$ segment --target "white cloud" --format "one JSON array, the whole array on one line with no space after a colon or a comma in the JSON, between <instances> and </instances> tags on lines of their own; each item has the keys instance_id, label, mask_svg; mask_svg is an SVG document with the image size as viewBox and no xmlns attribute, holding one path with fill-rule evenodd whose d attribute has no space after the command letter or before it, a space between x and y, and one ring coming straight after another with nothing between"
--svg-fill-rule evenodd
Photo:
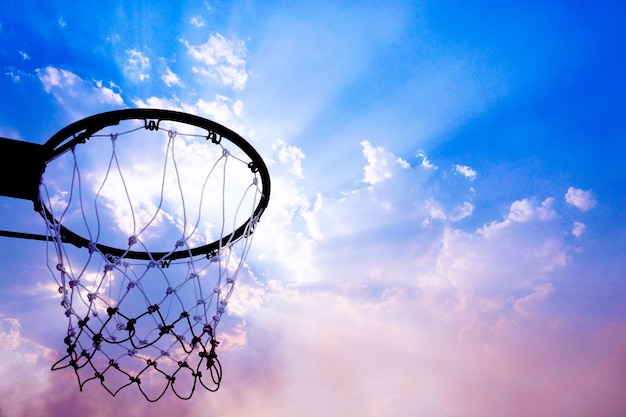
<instances>
[{"instance_id":1,"label":"white cloud","mask_svg":"<svg viewBox=\"0 0 626 417\"><path fill-rule=\"evenodd\" d=\"M456 221L460 220L469 216L473 213L474 207L471 203L467 202L464 202L463 204L454 208L454 209L450 215L450 220L452 221Z\"/></svg>"},{"instance_id":2,"label":"white cloud","mask_svg":"<svg viewBox=\"0 0 626 417\"><path fill-rule=\"evenodd\" d=\"M424 226L430 224L433 220L437 220L455 222L467 217L473 213L474 207L470 202L466 202L453 208L450 210L446 210L442 204L434 199L426 201L425 205L429 212L429 217L423 221Z\"/></svg>"},{"instance_id":3,"label":"white cloud","mask_svg":"<svg viewBox=\"0 0 626 417\"><path fill-rule=\"evenodd\" d=\"M495 221L490 224L485 226L479 230L480 233L488 235L495 233L503 229L511 227L517 223L525 223L534 220L549 221L553 219L557 216L556 212L551 208L555 199L551 197L544 200L541 205L537 205L533 199L524 199L516 201L511 204L509 212L506 217L502 222Z\"/></svg>"},{"instance_id":4,"label":"white cloud","mask_svg":"<svg viewBox=\"0 0 626 417\"><path fill-rule=\"evenodd\" d=\"M6 331L0 327L0 349L5 350L15 350L20 344L20 332L21 326L18 320L14 318L6 318L2 320L9 324L9 329Z\"/></svg>"},{"instance_id":5,"label":"white cloud","mask_svg":"<svg viewBox=\"0 0 626 417\"><path fill-rule=\"evenodd\" d=\"M548 298L554 291L554 286L550 283L545 283L534 288L532 293L516 300L513 305L514 310L525 315L529 315L534 308L540 303Z\"/></svg>"},{"instance_id":6,"label":"white cloud","mask_svg":"<svg viewBox=\"0 0 626 417\"><path fill-rule=\"evenodd\" d=\"M30 58L30 56L25 52L20 50L19 52L22 57L23 60L29 60Z\"/></svg>"},{"instance_id":7,"label":"white cloud","mask_svg":"<svg viewBox=\"0 0 626 417\"><path fill-rule=\"evenodd\" d=\"M436 170L438 168L430 161L429 161L426 155L423 151L419 151L416 156L423 159L422 160L421 164L424 168Z\"/></svg>"},{"instance_id":8,"label":"white cloud","mask_svg":"<svg viewBox=\"0 0 626 417\"><path fill-rule=\"evenodd\" d=\"M238 120L243 110L243 103L238 100L233 103L231 99L222 95L216 94L214 100L208 101L201 98L194 103L186 103L177 98L158 97L154 96L150 97L145 100L139 99L132 101L135 106L141 108L159 108L180 111L188 113L197 114L210 119L223 125L245 137L246 129Z\"/></svg>"},{"instance_id":9,"label":"white cloud","mask_svg":"<svg viewBox=\"0 0 626 417\"><path fill-rule=\"evenodd\" d=\"M507 219L517 222L525 222L532 219L538 219L546 221L553 219L556 215L552 207L554 199L550 197L543 201L540 206L535 205L531 200L525 199L513 202Z\"/></svg>"},{"instance_id":10,"label":"white cloud","mask_svg":"<svg viewBox=\"0 0 626 417\"><path fill-rule=\"evenodd\" d=\"M182 83L179 76L172 71L169 67L166 67L165 73L161 76L161 78L165 84L169 87L172 87L173 85L182 86Z\"/></svg>"},{"instance_id":11,"label":"white cloud","mask_svg":"<svg viewBox=\"0 0 626 417\"><path fill-rule=\"evenodd\" d=\"M388 152L383 148L379 146L377 147L372 146L366 139L361 142L363 149L363 154L367 161L367 164L364 168L364 182L373 185L391 178L395 171L399 169L405 169L409 168L409 164L405 161Z\"/></svg>"},{"instance_id":12,"label":"white cloud","mask_svg":"<svg viewBox=\"0 0 626 417\"><path fill-rule=\"evenodd\" d=\"M199 15L197 16L193 16L190 20L190 24L191 24L196 27L204 27L205 25L204 19L200 16Z\"/></svg>"},{"instance_id":13,"label":"white cloud","mask_svg":"<svg viewBox=\"0 0 626 417\"><path fill-rule=\"evenodd\" d=\"M127 58L124 64L124 73L132 80L142 82L150 78L149 69L150 71L151 66L149 58L139 51L135 49L126 50Z\"/></svg>"},{"instance_id":14,"label":"white cloud","mask_svg":"<svg viewBox=\"0 0 626 417\"><path fill-rule=\"evenodd\" d=\"M573 187L569 187L567 192L565 195L565 201L570 204L576 207L582 211L587 211L593 208L597 205L597 201L593 197L591 190L585 191L586 190L578 189Z\"/></svg>"},{"instance_id":15,"label":"white cloud","mask_svg":"<svg viewBox=\"0 0 626 417\"><path fill-rule=\"evenodd\" d=\"M5 75L9 76L13 82L19 82L21 79L19 72L7 71L9 72L5 72Z\"/></svg>"},{"instance_id":16,"label":"white cloud","mask_svg":"<svg viewBox=\"0 0 626 417\"><path fill-rule=\"evenodd\" d=\"M195 66L191 69L196 73L213 79L225 86L230 86L236 90L240 90L244 88L248 78L248 74L246 70L246 61L247 51L244 42L237 39L228 40L220 34L212 35L206 43L199 45L191 45L186 40L184 42L191 57L200 62L204 66Z\"/></svg>"},{"instance_id":17,"label":"white cloud","mask_svg":"<svg viewBox=\"0 0 626 417\"><path fill-rule=\"evenodd\" d=\"M63 107L77 118L83 117L112 108L117 108L123 104L123 100L118 89L113 83L108 87L104 86L101 81L95 81L91 82L84 80L77 75L67 70L57 68L49 66L45 68L36 70L37 75L43 86L46 92L52 94Z\"/></svg>"},{"instance_id":18,"label":"white cloud","mask_svg":"<svg viewBox=\"0 0 626 417\"><path fill-rule=\"evenodd\" d=\"M289 172L296 178L303 179L303 174L302 161L305 157L305 155L300 148L293 146L287 145L280 140L278 144L280 149L278 155L279 161L283 164L290 166Z\"/></svg>"},{"instance_id":19,"label":"white cloud","mask_svg":"<svg viewBox=\"0 0 626 417\"><path fill-rule=\"evenodd\" d=\"M572 233L574 236L579 237L586 231L586 226L584 223L580 222L574 222Z\"/></svg>"},{"instance_id":20,"label":"white cloud","mask_svg":"<svg viewBox=\"0 0 626 417\"><path fill-rule=\"evenodd\" d=\"M234 112L236 116L241 117L243 114L244 109L244 105L242 101L240 100L236 100L232 107Z\"/></svg>"},{"instance_id":21,"label":"white cloud","mask_svg":"<svg viewBox=\"0 0 626 417\"><path fill-rule=\"evenodd\" d=\"M457 165L459 164L455 165L455 171L460 174L473 181L476 178L477 174L473 169L468 166L464 165Z\"/></svg>"}]
</instances>

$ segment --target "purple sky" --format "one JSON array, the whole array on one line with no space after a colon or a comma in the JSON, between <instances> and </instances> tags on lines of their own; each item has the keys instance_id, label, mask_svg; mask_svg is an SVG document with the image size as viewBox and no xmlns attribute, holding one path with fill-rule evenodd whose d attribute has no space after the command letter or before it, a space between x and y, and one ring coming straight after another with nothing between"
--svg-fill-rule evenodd
<instances>
[{"instance_id":1,"label":"purple sky","mask_svg":"<svg viewBox=\"0 0 626 417\"><path fill-rule=\"evenodd\" d=\"M107 1L69 8L65 2L5 0L0 7L0 136L41 144L66 125L93 114L121 108L154 107L182 110L219 122L244 136L264 158L272 178L272 196L218 335L224 377L218 393L198 391L189 402L167 395L156 404L147 403L133 387L113 398L94 381L80 392L73 373L49 369L63 352L66 323L56 285L46 265L44 242L0 238L0 287L5 295L0 307L0 417L157 415L216 416L332 416L561 417L579 416L614 417L626 415L626 266L625 169L622 159L626 149L624 7L620 2L479 2L445 1L360 3L136 2ZM44 233L44 224L29 202L0 198L0 230ZM159 163L142 153L142 163L151 168Z\"/></svg>"}]
</instances>

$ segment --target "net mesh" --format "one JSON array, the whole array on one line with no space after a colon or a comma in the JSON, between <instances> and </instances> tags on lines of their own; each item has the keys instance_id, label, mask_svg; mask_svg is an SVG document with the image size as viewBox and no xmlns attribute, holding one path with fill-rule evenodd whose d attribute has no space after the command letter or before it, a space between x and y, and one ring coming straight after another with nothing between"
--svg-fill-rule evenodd
<instances>
[{"instance_id":1,"label":"net mesh","mask_svg":"<svg viewBox=\"0 0 626 417\"><path fill-rule=\"evenodd\" d=\"M67 322L65 351L51 369L74 371L81 389L90 381L97 381L113 396L126 387L136 386L148 401L158 401L168 390L186 400L200 387L213 392L219 388L222 370L217 354L220 321L228 306L237 279L247 272L245 261L252 239L252 232L258 220L254 213L262 194L258 184L257 171L247 155L215 133L179 122L151 122L134 120L105 128L87 137L90 146L75 145L47 165L40 188L41 213L46 221L48 237L47 262L56 283ZM68 230L87 239L86 250L67 241ZM193 249L214 240L217 244L207 253L196 254ZM246 227L238 239L234 231L242 225ZM147 259L136 259L138 253Z\"/></svg>"}]
</instances>

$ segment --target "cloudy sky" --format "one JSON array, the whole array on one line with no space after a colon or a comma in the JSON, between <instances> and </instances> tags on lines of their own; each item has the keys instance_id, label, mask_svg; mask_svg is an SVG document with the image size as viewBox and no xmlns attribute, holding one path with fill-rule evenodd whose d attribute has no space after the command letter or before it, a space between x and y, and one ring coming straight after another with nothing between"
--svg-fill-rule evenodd
<instances>
[{"instance_id":1,"label":"cloudy sky","mask_svg":"<svg viewBox=\"0 0 626 417\"><path fill-rule=\"evenodd\" d=\"M272 177L272 197L249 254L247 280L237 287L238 307L229 312L232 326L221 328L224 377L218 393L199 392L188 402L167 395L155 406L129 390L113 398L94 382L81 393L73 375L49 369L63 351L65 319L41 242L1 238L0 303L0 416L111 416L115 415L262 416L622 416L626 414L626 265L623 254L626 243L626 180L625 19L623 2L527 1L250 2L98 1L68 7L65 1L4 0L0 6L0 136L42 144L65 125L101 111L138 107L181 109L222 123L245 137L265 159ZM28 201L0 198L0 229L42 234L45 226Z\"/></svg>"}]
</instances>

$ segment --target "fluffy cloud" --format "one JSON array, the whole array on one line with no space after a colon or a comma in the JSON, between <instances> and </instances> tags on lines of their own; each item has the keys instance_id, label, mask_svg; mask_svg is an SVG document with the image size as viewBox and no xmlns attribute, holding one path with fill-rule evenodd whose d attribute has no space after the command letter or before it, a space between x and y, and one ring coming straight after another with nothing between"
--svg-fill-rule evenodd
<instances>
[{"instance_id":1,"label":"fluffy cloud","mask_svg":"<svg viewBox=\"0 0 626 417\"><path fill-rule=\"evenodd\" d=\"M287 164L291 166L289 172L293 174L296 178L303 179L303 170L301 162L306 157L302 150L294 146L287 145L283 142L279 140L278 144L280 148L278 155L279 161L284 164Z\"/></svg>"},{"instance_id":2,"label":"fluffy cloud","mask_svg":"<svg viewBox=\"0 0 626 417\"><path fill-rule=\"evenodd\" d=\"M196 27L203 27L206 25L204 19L203 20L202 16L192 16L190 19L190 24L191 24Z\"/></svg>"},{"instance_id":3,"label":"fluffy cloud","mask_svg":"<svg viewBox=\"0 0 626 417\"><path fill-rule=\"evenodd\" d=\"M366 140L361 142L363 149L363 154L368 163L364 168L364 182L371 185L381 182L389 178L391 178L394 172L399 169L406 169L410 166L407 162L387 152L381 147L374 147Z\"/></svg>"},{"instance_id":4,"label":"fluffy cloud","mask_svg":"<svg viewBox=\"0 0 626 417\"><path fill-rule=\"evenodd\" d=\"M482 228L479 232L486 235L497 233L501 230L512 226L516 223L525 223L532 220L539 220L548 221L555 218L558 214L551 208L555 199L551 197L546 199L539 205L532 199L524 199L513 202L510 207L509 212L504 220L500 222L496 221Z\"/></svg>"},{"instance_id":5,"label":"fluffy cloud","mask_svg":"<svg viewBox=\"0 0 626 417\"><path fill-rule=\"evenodd\" d=\"M157 108L174 110L199 115L208 118L225 126L245 137L248 130L240 123L239 118L243 112L244 104L239 100L232 101L229 97L217 94L213 100L208 101L202 98L199 99L194 103L185 102L177 98L160 97L152 96L144 100L138 99L133 101L134 105L141 108Z\"/></svg>"},{"instance_id":6,"label":"fluffy cloud","mask_svg":"<svg viewBox=\"0 0 626 417\"><path fill-rule=\"evenodd\" d=\"M77 118L84 117L102 111L117 108L123 104L123 100L117 87L112 83L107 87L100 81L86 81L70 71L49 66L36 71L37 75L43 86L46 92L52 94L63 107Z\"/></svg>"},{"instance_id":7,"label":"fluffy cloud","mask_svg":"<svg viewBox=\"0 0 626 417\"><path fill-rule=\"evenodd\" d=\"M424 151L419 151L416 156L422 159L421 164L424 168L433 169L437 169L437 167L430 161L428 159Z\"/></svg>"},{"instance_id":8,"label":"fluffy cloud","mask_svg":"<svg viewBox=\"0 0 626 417\"><path fill-rule=\"evenodd\" d=\"M569 187L567 192L565 195L565 201L570 204L576 207L582 211L586 211L590 210L596 206L597 202L593 196L592 192L590 190L586 190L578 189L573 187Z\"/></svg>"},{"instance_id":9,"label":"fluffy cloud","mask_svg":"<svg viewBox=\"0 0 626 417\"><path fill-rule=\"evenodd\" d=\"M470 166L462 165L458 165L458 164L454 167L456 172L462 175L471 180L475 179L477 175L476 171L469 167Z\"/></svg>"},{"instance_id":10,"label":"fluffy cloud","mask_svg":"<svg viewBox=\"0 0 626 417\"><path fill-rule=\"evenodd\" d=\"M179 86L183 86L179 76L172 71L169 67L166 67L165 72L161 77L162 81L169 87L171 87L175 85Z\"/></svg>"},{"instance_id":11,"label":"fluffy cloud","mask_svg":"<svg viewBox=\"0 0 626 417\"><path fill-rule=\"evenodd\" d=\"M574 222L573 226L572 233L574 236L579 237L586 231L586 226L584 223L580 222Z\"/></svg>"},{"instance_id":12,"label":"fluffy cloud","mask_svg":"<svg viewBox=\"0 0 626 417\"><path fill-rule=\"evenodd\" d=\"M124 72L128 78L134 81L142 82L150 78L149 69L150 71L151 66L149 58L139 51L135 49L126 50L127 58L124 64Z\"/></svg>"},{"instance_id":13,"label":"fluffy cloud","mask_svg":"<svg viewBox=\"0 0 626 417\"><path fill-rule=\"evenodd\" d=\"M191 57L203 65L201 66L195 66L191 69L196 73L203 75L218 81L222 85L231 87L238 91L244 88L248 77L246 69L246 61L247 51L244 42L236 39L229 40L220 34L216 35L212 35L206 43L199 45L192 45L186 41L183 41Z\"/></svg>"}]
</instances>

